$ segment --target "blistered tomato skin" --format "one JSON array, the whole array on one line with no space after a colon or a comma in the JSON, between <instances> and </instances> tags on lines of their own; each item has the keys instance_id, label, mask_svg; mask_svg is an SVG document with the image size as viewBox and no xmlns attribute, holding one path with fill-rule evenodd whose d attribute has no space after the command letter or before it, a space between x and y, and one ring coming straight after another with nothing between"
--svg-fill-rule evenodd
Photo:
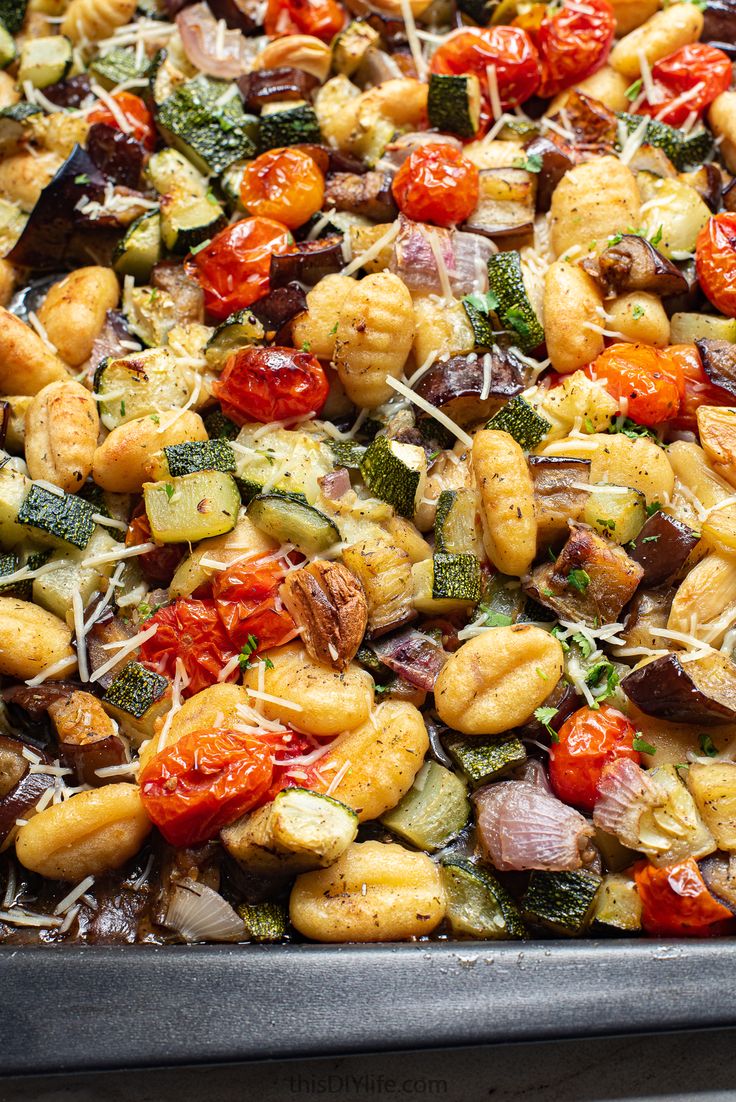
<instances>
[{"instance_id":1,"label":"blistered tomato skin","mask_svg":"<svg viewBox=\"0 0 736 1102\"><path fill-rule=\"evenodd\" d=\"M207 246L188 258L186 266L188 273L198 280L204 292L206 310L214 320L221 321L237 310L247 307L269 292L270 255L286 252L293 242L290 231L284 224L267 218L255 217L243 219L224 229L213 238Z\"/></svg>"},{"instance_id":2,"label":"blistered tomato skin","mask_svg":"<svg viewBox=\"0 0 736 1102\"><path fill-rule=\"evenodd\" d=\"M321 209L324 197L324 177L312 157L300 150L292 148L281 148L267 151L246 165L241 182L240 193L243 207L251 215L274 219L290 229L295 229L302 225L314 214Z\"/></svg>"},{"instance_id":3,"label":"blistered tomato skin","mask_svg":"<svg viewBox=\"0 0 736 1102\"><path fill-rule=\"evenodd\" d=\"M701 876L696 861L691 858L673 865L659 868L643 861L634 867L634 877L642 905L642 925L647 933L660 936L711 936L727 932L733 921L733 914L711 894Z\"/></svg>"},{"instance_id":4,"label":"blistered tomato skin","mask_svg":"<svg viewBox=\"0 0 736 1102\"><path fill-rule=\"evenodd\" d=\"M698 235L696 246L696 272L702 288L711 303L722 313L729 317L736 317L736 214L724 212L711 218Z\"/></svg>"},{"instance_id":5,"label":"blistered tomato skin","mask_svg":"<svg viewBox=\"0 0 736 1102\"><path fill-rule=\"evenodd\" d=\"M405 216L413 220L448 227L465 221L476 207L479 193L479 170L457 150L446 145L430 143L414 151L397 172L393 182L393 194L399 208Z\"/></svg>"},{"instance_id":6,"label":"blistered tomato skin","mask_svg":"<svg viewBox=\"0 0 736 1102\"><path fill-rule=\"evenodd\" d=\"M147 150L151 151L155 148L156 140L156 132L152 116L143 100L138 96L126 91L121 91L111 96L128 122L131 136L142 143ZM121 129L118 119L108 107L101 103L88 116L89 124L102 123L117 130Z\"/></svg>"},{"instance_id":7,"label":"blistered tomato skin","mask_svg":"<svg viewBox=\"0 0 736 1102\"><path fill-rule=\"evenodd\" d=\"M656 63L652 68L652 77L658 94L656 102L652 103L646 100L637 107L639 113L655 116L661 121L675 127L682 126L693 111L700 115L721 93L729 89L732 76L732 65L728 56L721 50L708 44L697 42L682 47Z\"/></svg>"},{"instance_id":8,"label":"blistered tomato skin","mask_svg":"<svg viewBox=\"0 0 736 1102\"><path fill-rule=\"evenodd\" d=\"M561 8L548 7L547 14L536 33L532 33L541 60L541 80L537 94L543 97L550 97L591 75L605 63L612 45L615 29L615 20L613 10L608 0L585 0L584 4L564 3Z\"/></svg>"},{"instance_id":9,"label":"blistered tomato skin","mask_svg":"<svg viewBox=\"0 0 736 1102\"><path fill-rule=\"evenodd\" d=\"M603 704L597 711L585 706L575 712L560 728L557 742L551 744L549 770L550 782L555 793L561 800L583 810L592 811L598 796L598 787L603 767L620 757L627 757L639 764L641 755L632 747L636 729L620 711Z\"/></svg>"},{"instance_id":10,"label":"blistered tomato skin","mask_svg":"<svg viewBox=\"0 0 736 1102\"><path fill-rule=\"evenodd\" d=\"M308 352L276 347L264 348L248 347L237 352L229 359L221 376L212 386L226 416L240 425L250 421L265 423L317 412L326 401L329 385L326 374L318 360Z\"/></svg>"},{"instance_id":11,"label":"blistered tomato skin","mask_svg":"<svg viewBox=\"0 0 736 1102\"><path fill-rule=\"evenodd\" d=\"M488 67L494 67L501 105L504 110L522 104L536 92L540 81L538 54L529 35L519 27L497 26L480 28L467 28L452 36L435 51L430 66L432 73L458 75L474 73L479 77L484 100L488 101Z\"/></svg>"},{"instance_id":12,"label":"blistered tomato skin","mask_svg":"<svg viewBox=\"0 0 736 1102\"><path fill-rule=\"evenodd\" d=\"M273 36L296 34L305 34L318 38L327 43L342 30L346 22L346 10L335 0L268 0L265 13L264 28L266 34Z\"/></svg>"},{"instance_id":13,"label":"blistered tomato skin","mask_svg":"<svg viewBox=\"0 0 736 1102\"><path fill-rule=\"evenodd\" d=\"M621 402L621 412L640 425L651 427L676 416L680 409L682 386L678 362L651 346L621 343L617 343L604 350L585 370L589 377L602 381L610 395Z\"/></svg>"}]
</instances>

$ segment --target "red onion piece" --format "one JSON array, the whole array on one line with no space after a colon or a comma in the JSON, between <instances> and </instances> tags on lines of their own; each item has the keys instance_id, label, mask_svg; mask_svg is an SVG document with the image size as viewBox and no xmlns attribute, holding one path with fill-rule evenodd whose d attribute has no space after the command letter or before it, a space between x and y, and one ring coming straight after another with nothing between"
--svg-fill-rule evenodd
<instances>
[{"instance_id":1,"label":"red onion piece","mask_svg":"<svg viewBox=\"0 0 736 1102\"><path fill-rule=\"evenodd\" d=\"M218 46L218 23L205 3L199 3L180 11L176 19L184 50L190 62L204 74L223 79L233 79L245 74L252 58L252 50L239 30L226 30Z\"/></svg>"},{"instance_id":2,"label":"red onion piece","mask_svg":"<svg viewBox=\"0 0 736 1102\"><path fill-rule=\"evenodd\" d=\"M594 827L578 812L547 793L542 787L523 781L507 781L485 787L475 794L478 834L485 855L499 871L531 870L566 871L580 868L593 853L589 844Z\"/></svg>"},{"instance_id":3,"label":"red onion piece","mask_svg":"<svg viewBox=\"0 0 736 1102\"><path fill-rule=\"evenodd\" d=\"M389 269L397 273L412 292L442 294L443 288L432 243L432 237L446 268L453 294L459 297L472 292L484 292L487 288L487 261L495 250L491 242L476 234L448 230L413 222L400 215L400 230L395 242Z\"/></svg>"},{"instance_id":4,"label":"red onion piece","mask_svg":"<svg viewBox=\"0 0 736 1102\"><path fill-rule=\"evenodd\" d=\"M351 489L351 485L349 471L345 468L337 468L337 469L325 475L318 480L325 497L331 500L338 500Z\"/></svg>"},{"instance_id":5,"label":"red onion piece","mask_svg":"<svg viewBox=\"0 0 736 1102\"><path fill-rule=\"evenodd\" d=\"M426 635L414 629L407 629L393 636L372 644L372 648L383 663L396 674L414 686L428 692L432 691L437 678L448 657L443 648L434 642Z\"/></svg>"},{"instance_id":6,"label":"red onion piece","mask_svg":"<svg viewBox=\"0 0 736 1102\"><path fill-rule=\"evenodd\" d=\"M635 849L643 848L639 828L641 819L645 812L665 803L668 795L647 772L630 759L621 757L604 767L598 787L599 797L594 808L593 819L595 825L605 832L615 835L623 844Z\"/></svg>"}]
</instances>

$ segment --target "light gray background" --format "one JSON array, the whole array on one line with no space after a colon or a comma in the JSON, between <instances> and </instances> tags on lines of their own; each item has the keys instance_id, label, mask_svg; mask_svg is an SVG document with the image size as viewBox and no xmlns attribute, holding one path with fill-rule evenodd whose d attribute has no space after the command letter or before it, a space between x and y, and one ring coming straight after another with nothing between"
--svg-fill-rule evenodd
<instances>
[{"instance_id":1,"label":"light gray background","mask_svg":"<svg viewBox=\"0 0 736 1102\"><path fill-rule=\"evenodd\" d=\"M100 1074L6 1079L0 1083L0 1102L311 1102L314 1098L328 1102L414 1102L418 1099L441 1099L445 1102L625 1102L736 1102L736 1029L686 1033L357 1056L338 1058Z\"/></svg>"}]
</instances>

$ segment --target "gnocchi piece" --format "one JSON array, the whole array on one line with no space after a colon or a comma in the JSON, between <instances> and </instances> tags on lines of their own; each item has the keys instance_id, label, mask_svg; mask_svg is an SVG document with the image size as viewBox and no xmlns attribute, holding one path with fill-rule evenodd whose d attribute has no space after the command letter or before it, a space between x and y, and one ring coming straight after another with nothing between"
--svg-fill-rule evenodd
<instances>
[{"instance_id":1,"label":"gnocchi piece","mask_svg":"<svg viewBox=\"0 0 736 1102\"><path fill-rule=\"evenodd\" d=\"M609 64L629 80L633 80L641 75L641 56L645 58L650 66L683 46L696 42L699 38L704 24L703 14L694 4L677 3L656 12L642 24L623 37L614 47L609 58Z\"/></svg>"},{"instance_id":2,"label":"gnocchi piece","mask_svg":"<svg viewBox=\"0 0 736 1102\"><path fill-rule=\"evenodd\" d=\"M312 74L322 83L328 78L332 62L332 53L329 46L314 36L303 34L290 34L273 40L267 43L255 57L254 69L272 69L284 67L293 68Z\"/></svg>"},{"instance_id":3,"label":"gnocchi piece","mask_svg":"<svg viewBox=\"0 0 736 1102\"><path fill-rule=\"evenodd\" d=\"M137 4L135 0L71 0L61 25L61 33L70 38L73 43L92 43L110 37L117 28L126 24L133 18Z\"/></svg>"},{"instance_id":4,"label":"gnocchi piece","mask_svg":"<svg viewBox=\"0 0 736 1102\"><path fill-rule=\"evenodd\" d=\"M701 406L696 414L701 445L715 474L728 481L732 486L736 486L736 407Z\"/></svg>"},{"instance_id":5,"label":"gnocchi piece","mask_svg":"<svg viewBox=\"0 0 736 1102\"><path fill-rule=\"evenodd\" d=\"M150 466L157 452L167 446L190 441L204 441L209 438L200 415L190 410L184 411L171 410L158 414L146 415L127 422L113 429L94 453L92 471L95 482L102 488L110 492L125 493L140 492L144 483L151 475Z\"/></svg>"},{"instance_id":6,"label":"gnocchi piece","mask_svg":"<svg viewBox=\"0 0 736 1102\"><path fill-rule=\"evenodd\" d=\"M643 437L632 439L623 434L610 435L599 433L594 433L582 438L566 438L544 445L540 450L541 454L553 456L568 456L591 460L590 483L607 483L634 488L643 493L650 505L656 503L665 504L672 495L674 488L674 474L666 452L651 440Z\"/></svg>"},{"instance_id":7,"label":"gnocchi piece","mask_svg":"<svg viewBox=\"0 0 736 1102\"><path fill-rule=\"evenodd\" d=\"M451 356L472 352L475 346L474 334L466 311L461 302L448 305L435 297L426 297L414 298L415 330L413 351L416 364L422 365L445 356Z\"/></svg>"},{"instance_id":8,"label":"gnocchi piece","mask_svg":"<svg viewBox=\"0 0 736 1102\"><path fill-rule=\"evenodd\" d=\"M17 277L16 270L10 262L4 259L0 258L0 306L7 306L11 299L14 291Z\"/></svg>"},{"instance_id":9,"label":"gnocchi piece","mask_svg":"<svg viewBox=\"0 0 736 1102\"><path fill-rule=\"evenodd\" d=\"M600 102L611 111L625 111L630 109L630 102L625 94L630 82L608 65L604 66L583 80L576 83L574 89ZM573 89L566 89L555 97L550 104L546 113L550 115L555 114L566 105ZM639 0L629 0L637 9L646 6ZM648 0L648 2L658 4L660 0Z\"/></svg>"},{"instance_id":10,"label":"gnocchi piece","mask_svg":"<svg viewBox=\"0 0 736 1102\"><path fill-rule=\"evenodd\" d=\"M670 323L669 318L658 296L642 292L634 292L616 297L612 302L606 302L607 318L605 324L608 329L622 334L627 340L662 347L670 343Z\"/></svg>"},{"instance_id":11,"label":"gnocchi piece","mask_svg":"<svg viewBox=\"0 0 736 1102\"><path fill-rule=\"evenodd\" d=\"M14 454L23 454L25 446L25 421L27 412L33 400L33 396L29 395L21 396L13 395L2 398L10 405L10 414L7 427L5 446L8 451Z\"/></svg>"},{"instance_id":12,"label":"gnocchi piece","mask_svg":"<svg viewBox=\"0 0 736 1102\"><path fill-rule=\"evenodd\" d=\"M52 383L42 389L33 399L26 414L25 437L25 454L30 476L34 479L44 479L69 492L76 492L86 480L92 468L100 425L95 401L90 392L79 383L69 380Z\"/></svg>"},{"instance_id":13,"label":"gnocchi piece","mask_svg":"<svg viewBox=\"0 0 736 1102\"><path fill-rule=\"evenodd\" d=\"M307 294L307 311L297 316L293 323L292 334L295 347L308 346L312 354L322 360L332 360L334 355L338 319L343 305L348 295L356 286L355 279L337 274L329 274L322 279Z\"/></svg>"},{"instance_id":14,"label":"gnocchi piece","mask_svg":"<svg viewBox=\"0 0 736 1102\"><path fill-rule=\"evenodd\" d=\"M268 553L275 547L275 542L254 526L248 517L244 515L239 518L235 528L226 534L201 541L189 556L182 561L175 573L169 588L171 598L190 596L196 589L208 582L218 567L207 564L216 563L230 563Z\"/></svg>"},{"instance_id":15,"label":"gnocchi piece","mask_svg":"<svg viewBox=\"0 0 736 1102\"><path fill-rule=\"evenodd\" d=\"M64 160L56 153L50 152L32 154L26 151L22 151L0 158L0 195L9 200L18 204L23 211L30 212L37 202L41 192L51 180Z\"/></svg>"},{"instance_id":16,"label":"gnocchi piece","mask_svg":"<svg viewBox=\"0 0 736 1102\"><path fill-rule=\"evenodd\" d=\"M50 806L39 812L19 829L15 842L18 859L24 867L51 879L79 881L88 876L97 876L121 866L138 852L152 826L143 806L138 787L134 784L116 783L77 793L62 803Z\"/></svg>"},{"instance_id":17,"label":"gnocchi piece","mask_svg":"<svg viewBox=\"0 0 736 1102\"><path fill-rule=\"evenodd\" d=\"M354 941L361 942L397 941L430 933L444 917L446 903L437 865L425 853L411 852L395 843L369 842L352 844L335 864L326 869L302 874L296 880L291 893L289 907L291 921L299 932L315 941L326 942Z\"/></svg>"},{"instance_id":18,"label":"gnocchi piece","mask_svg":"<svg viewBox=\"0 0 736 1102\"><path fill-rule=\"evenodd\" d=\"M661 0L611 0L616 24L616 35L620 38L626 35L650 19L663 5ZM622 106L616 110L625 110L626 106Z\"/></svg>"},{"instance_id":19,"label":"gnocchi piece","mask_svg":"<svg viewBox=\"0 0 736 1102\"><path fill-rule=\"evenodd\" d=\"M339 313L334 358L340 379L348 395L356 405L373 408L388 400L395 392L386 381L387 377L398 378L402 372L414 339L414 310L411 297L404 283L393 273L377 273L366 277L354 285L344 300Z\"/></svg>"},{"instance_id":20,"label":"gnocchi piece","mask_svg":"<svg viewBox=\"0 0 736 1102\"><path fill-rule=\"evenodd\" d=\"M708 121L715 137L720 140L720 152L726 166L730 172L736 174L736 92L727 91L720 94L712 103L708 112Z\"/></svg>"},{"instance_id":21,"label":"gnocchi piece","mask_svg":"<svg viewBox=\"0 0 736 1102\"><path fill-rule=\"evenodd\" d=\"M600 290L588 274L577 265L558 260L548 267L545 277L544 305L545 335L549 357L555 370L564 374L573 372L591 362L604 350L604 336L598 330L603 327L603 319L600 312L603 302Z\"/></svg>"},{"instance_id":22,"label":"gnocchi piece","mask_svg":"<svg viewBox=\"0 0 736 1102\"><path fill-rule=\"evenodd\" d=\"M373 678L354 662L341 672L310 658L304 647L296 642L271 650L268 655L273 667L263 671L265 699L259 693L259 668L251 668L246 671L242 682L252 693L252 698L268 719L278 719L285 723L292 723L313 735L332 736L359 726L367 720L373 703Z\"/></svg>"},{"instance_id":23,"label":"gnocchi piece","mask_svg":"<svg viewBox=\"0 0 736 1102\"><path fill-rule=\"evenodd\" d=\"M5 71L0 71L0 109L11 106L18 102L20 98L20 94L11 75Z\"/></svg>"},{"instance_id":24,"label":"gnocchi piece","mask_svg":"<svg viewBox=\"0 0 736 1102\"><path fill-rule=\"evenodd\" d=\"M550 243L555 256L559 257L569 253L587 256L591 250L600 251L606 247L610 237L630 226L639 226L640 199L637 183L631 170L614 156L603 156L576 166L566 173L553 193L550 211Z\"/></svg>"},{"instance_id":25,"label":"gnocchi piece","mask_svg":"<svg viewBox=\"0 0 736 1102\"><path fill-rule=\"evenodd\" d=\"M68 381L69 375L61 360L49 349L36 332L7 310L0 306L0 393L12 395L34 395L48 384L60 380Z\"/></svg>"},{"instance_id":26,"label":"gnocchi piece","mask_svg":"<svg viewBox=\"0 0 736 1102\"><path fill-rule=\"evenodd\" d=\"M428 734L422 715L412 703L388 700L380 704L362 726L339 737L320 766L320 773L329 780L342 774L340 781L330 794L356 811L360 821L375 819L394 806L409 790L429 748Z\"/></svg>"},{"instance_id":27,"label":"gnocchi piece","mask_svg":"<svg viewBox=\"0 0 736 1102\"><path fill-rule=\"evenodd\" d=\"M76 270L53 286L48 293L38 312L38 316L50 340L56 347L62 359L71 366L78 367L89 358L94 340L99 334L105 322L107 311L117 307L120 292L117 277L111 269L98 266L90 266Z\"/></svg>"},{"instance_id":28,"label":"gnocchi piece","mask_svg":"<svg viewBox=\"0 0 736 1102\"><path fill-rule=\"evenodd\" d=\"M494 430L481 430L473 437L472 462L480 492L484 543L489 558L497 569L507 574L522 575L527 572L536 554L537 528L532 480L524 454L517 442L507 433Z\"/></svg>"},{"instance_id":29,"label":"gnocchi piece","mask_svg":"<svg viewBox=\"0 0 736 1102\"><path fill-rule=\"evenodd\" d=\"M564 669L563 651L560 644L548 631L529 625L516 625L491 629L465 643L452 654L440 672L435 685L435 703L440 719L450 727L468 735L499 734L525 722L557 686Z\"/></svg>"},{"instance_id":30,"label":"gnocchi piece","mask_svg":"<svg viewBox=\"0 0 736 1102\"><path fill-rule=\"evenodd\" d=\"M76 665L76 658L71 646L71 632L67 625L56 616L29 601L0 596L0 674L20 680L32 678L48 667L59 664L60 668L50 676L53 680L70 676Z\"/></svg>"}]
</instances>

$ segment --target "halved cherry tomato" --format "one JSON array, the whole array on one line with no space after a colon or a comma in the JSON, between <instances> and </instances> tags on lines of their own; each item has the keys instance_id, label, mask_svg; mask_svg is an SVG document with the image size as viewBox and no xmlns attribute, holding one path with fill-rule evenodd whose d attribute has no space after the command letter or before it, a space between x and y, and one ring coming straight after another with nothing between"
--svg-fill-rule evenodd
<instances>
[{"instance_id":1,"label":"halved cherry tomato","mask_svg":"<svg viewBox=\"0 0 736 1102\"><path fill-rule=\"evenodd\" d=\"M196 845L214 837L219 829L265 801L272 777L271 747L255 736L228 729L208 729L187 734L153 757L141 772L140 781L142 799L146 811L168 842L176 846Z\"/></svg>"},{"instance_id":2,"label":"halved cherry tomato","mask_svg":"<svg viewBox=\"0 0 736 1102\"><path fill-rule=\"evenodd\" d=\"M346 24L346 11L336 0L268 0L264 20L264 27L266 34L273 36L300 34L310 35L328 43Z\"/></svg>"},{"instance_id":3,"label":"halved cherry tomato","mask_svg":"<svg viewBox=\"0 0 736 1102\"><path fill-rule=\"evenodd\" d=\"M305 764L298 759L311 755L318 747L317 739L299 732L289 732L258 736L264 739L268 739L272 747L272 758L274 765L272 782L267 799L272 799L285 788L292 787L308 788L317 791L324 791L332 777L325 784L325 778L319 776L318 769L320 763L318 759L314 764ZM334 739L327 739L322 744L331 743Z\"/></svg>"},{"instance_id":4,"label":"halved cherry tomato","mask_svg":"<svg viewBox=\"0 0 736 1102\"><path fill-rule=\"evenodd\" d=\"M156 139L156 132L152 116L143 100L139 97L127 91L122 91L111 95L111 96L128 122L130 134L144 145L149 151L155 149ZM89 124L103 123L117 130L122 129L117 117L103 102L87 116Z\"/></svg>"},{"instance_id":5,"label":"halved cherry tomato","mask_svg":"<svg viewBox=\"0 0 736 1102\"><path fill-rule=\"evenodd\" d=\"M321 209L324 197L324 177L313 158L301 150L289 147L269 150L247 164L241 180L240 191L242 205L248 213L274 219L290 229L295 229L302 225L315 213Z\"/></svg>"},{"instance_id":6,"label":"halved cherry tomato","mask_svg":"<svg viewBox=\"0 0 736 1102\"><path fill-rule=\"evenodd\" d=\"M187 272L198 280L204 291L206 309L215 320L223 320L231 313L250 305L269 292L270 255L286 252L294 241L287 227L281 223L267 218L247 218L237 222L218 233L207 246L188 258L186 264Z\"/></svg>"},{"instance_id":7,"label":"halved cherry tomato","mask_svg":"<svg viewBox=\"0 0 736 1102\"><path fill-rule=\"evenodd\" d=\"M632 746L637 731L623 713L607 705L601 705L597 711L585 706L572 714L559 729L558 742L553 742L550 749L549 774L551 784L557 796L565 802L586 810L592 810L598 797L598 786L604 766L620 757L627 757L639 764L641 756Z\"/></svg>"},{"instance_id":8,"label":"halved cherry tomato","mask_svg":"<svg viewBox=\"0 0 736 1102\"><path fill-rule=\"evenodd\" d=\"M257 639L256 651L261 652L287 643L299 633L291 616L276 598L284 577L284 569L277 560L268 561L256 560L236 563L217 573L212 580L212 595L216 602L219 619L236 651L241 651L250 637Z\"/></svg>"},{"instance_id":9,"label":"halved cherry tomato","mask_svg":"<svg viewBox=\"0 0 736 1102\"><path fill-rule=\"evenodd\" d=\"M428 143L413 151L395 175L392 187L394 197L402 213L412 220L432 223L445 227L465 221L477 206L479 191L479 172L477 167L453 147L437 143Z\"/></svg>"},{"instance_id":10,"label":"halved cherry tomato","mask_svg":"<svg viewBox=\"0 0 736 1102\"><path fill-rule=\"evenodd\" d=\"M733 919L733 914L710 893L693 858L689 858L675 864L658 868L645 861L634 866L634 877L642 905L642 925L648 933L661 936L710 936L727 932L723 924Z\"/></svg>"},{"instance_id":11,"label":"halved cherry tomato","mask_svg":"<svg viewBox=\"0 0 736 1102\"><path fill-rule=\"evenodd\" d=\"M168 586L185 552L185 544L160 544L155 549L138 556L137 561L146 580L157 585ZM125 537L125 547L136 546L154 541L147 516L141 504L140 511L130 520Z\"/></svg>"},{"instance_id":12,"label":"halved cherry tomato","mask_svg":"<svg viewBox=\"0 0 736 1102\"><path fill-rule=\"evenodd\" d=\"M238 425L257 420L262 423L302 416L319 410L327 399L329 383L325 372L318 360L308 352L281 347L245 347L230 357L222 374L214 383L212 389L221 404L223 413Z\"/></svg>"},{"instance_id":13,"label":"halved cherry tomato","mask_svg":"<svg viewBox=\"0 0 736 1102\"><path fill-rule=\"evenodd\" d=\"M679 370L677 362L668 360L663 352L648 345L617 343L605 349L603 353L584 369L589 377L603 381L607 391L617 400L622 400L622 410L630 419L644 426L653 426L677 416L680 406L681 385L678 378Z\"/></svg>"},{"instance_id":14,"label":"halved cherry tomato","mask_svg":"<svg viewBox=\"0 0 736 1102\"><path fill-rule=\"evenodd\" d=\"M433 73L458 75L474 73L479 77L484 99L488 100L489 66L494 68L502 108L506 109L522 104L537 91L540 79L538 55L530 37L523 29L510 26L466 28L451 36L437 48L431 59L430 68Z\"/></svg>"},{"instance_id":15,"label":"halved cherry tomato","mask_svg":"<svg viewBox=\"0 0 736 1102\"><path fill-rule=\"evenodd\" d=\"M729 317L736 317L736 213L723 212L712 217L699 233L696 244L696 272L704 293L717 309Z\"/></svg>"},{"instance_id":16,"label":"halved cherry tomato","mask_svg":"<svg viewBox=\"0 0 736 1102\"><path fill-rule=\"evenodd\" d=\"M615 31L615 20L612 5L606 0L565 0L561 8L550 4L538 30L529 29L540 56L541 66L541 80L537 94L545 98L553 96L590 75L604 64L610 51Z\"/></svg>"},{"instance_id":17,"label":"halved cherry tomato","mask_svg":"<svg viewBox=\"0 0 736 1102\"><path fill-rule=\"evenodd\" d=\"M734 405L734 397L730 392L714 383L708 378L696 346L684 344L668 346L665 351L668 360L673 361L679 369L679 377L681 381L681 402L679 414L670 421L670 427L675 429L694 430L697 424L696 413L701 405L730 406Z\"/></svg>"},{"instance_id":18,"label":"halved cherry tomato","mask_svg":"<svg viewBox=\"0 0 736 1102\"><path fill-rule=\"evenodd\" d=\"M696 42L682 47L653 65L652 76L658 95L654 103L645 99L637 108L637 112L655 117L661 121L675 127L682 126L692 112L700 114L723 92L730 87L732 76L732 62L722 50L705 43Z\"/></svg>"},{"instance_id":19,"label":"halved cherry tomato","mask_svg":"<svg viewBox=\"0 0 736 1102\"><path fill-rule=\"evenodd\" d=\"M177 670L177 659L181 660L188 682L182 695L191 696L217 682L222 669L240 650L231 642L219 617L217 603L210 598L200 599L180 599L157 611L146 622L146 627L157 625L156 633L140 645L140 662L173 680ZM228 680L236 679L239 671L234 670Z\"/></svg>"}]
</instances>

